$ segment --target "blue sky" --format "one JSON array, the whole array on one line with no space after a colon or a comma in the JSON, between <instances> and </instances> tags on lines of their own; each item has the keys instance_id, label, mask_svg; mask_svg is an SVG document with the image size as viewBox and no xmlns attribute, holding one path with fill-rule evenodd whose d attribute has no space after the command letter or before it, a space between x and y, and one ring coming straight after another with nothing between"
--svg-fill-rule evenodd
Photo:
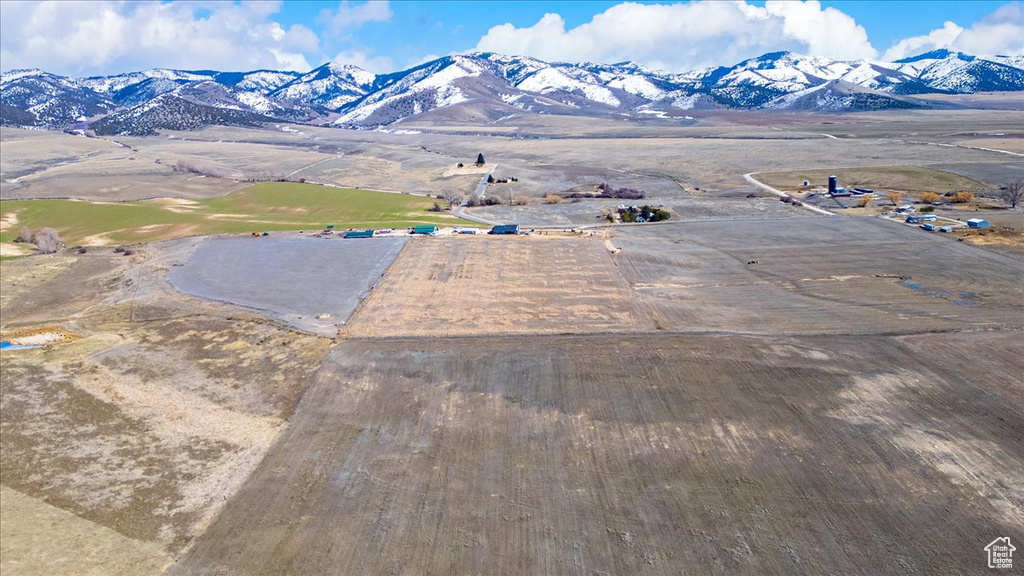
<instances>
[{"instance_id":1,"label":"blue sky","mask_svg":"<svg viewBox=\"0 0 1024 576\"><path fill-rule=\"evenodd\" d=\"M677 72L710 65L726 65L770 51L784 50L843 59L896 59L943 46L975 53L1021 54L1024 49L1024 9L1021 2L978 1L938 2L831 1L809 2L738 1L646 2L521 1L509 2L402 1L284 2L175 1L17 2L0 1L0 68L34 67L71 75L107 74L152 67L205 68L240 70L263 68L306 70L327 61L352 63L379 73L400 69L446 54L475 50L531 55L547 60L637 61L648 66Z\"/></svg>"},{"instance_id":2,"label":"blue sky","mask_svg":"<svg viewBox=\"0 0 1024 576\"><path fill-rule=\"evenodd\" d=\"M400 61L429 53L443 54L465 50L475 45L479 38L493 25L508 22L520 27L531 26L546 13L553 12L562 15L568 27L574 27L589 21L594 15L620 3L608 1L530 1L478 3L457 1L399 1L388 4L394 15L390 22L369 24L354 34L357 40L366 45L377 47L379 52ZM904 38L922 35L942 26L945 21L953 21L963 26L973 23L1004 5L1006 1L896 1L863 0L840 2L820 2L823 6L836 8L851 16L866 29L870 40L878 46L888 47ZM282 24L307 24L316 20L321 11L337 8L337 2L286 2L279 13ZM402 43L392 42L389 37L402 37ZM764 7L764 0L749 3ZM658 2L639 2L643 4L654 4Z\"/></svg>"}]
</instances>

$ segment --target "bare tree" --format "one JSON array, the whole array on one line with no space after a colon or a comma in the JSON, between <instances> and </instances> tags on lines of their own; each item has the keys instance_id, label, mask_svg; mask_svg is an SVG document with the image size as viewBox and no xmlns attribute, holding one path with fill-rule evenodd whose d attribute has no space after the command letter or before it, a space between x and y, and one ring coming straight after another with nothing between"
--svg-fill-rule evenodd
<instances>
[{"instance_id":1,"label":"bare tree","mask_svg":"<svg viewBox=\"0 0 1024 576\"><path fill-rule=\"evenodd\" d=\"M452 188L444 188L442 191L442 197L447 203L449 208L461 204L463 200L463 195L454 189Z\"/></svg>"},{"instance_id":2,"label":"bare tree","mask_svg":"<svg viewBox=\"0 0 1024 576\"><path fill-rule=\"evenodd\" d=\"M59 247L63 244L56 230L48 227L42 229L33 236L32 241L41 253L51 253L56 252Z\"/></svg>"},{"instance_id":3,"label":"bare tree","mask_svg":"<svg viewBox=\"0 0 1024 576\"><path fill-rule=\"evenodd\" d=\"M14 240L14 242L19 243L32 243L33 232L31 228L27 227L23 227L19 230L19 234Z\"/></svg>"},{"instance_id":4,"label":"bare tree","mask_svg":"<svg viewBox=\"0 0 1024 576\"><path fill-rule=\"evenodd\" d=\"M1000 193L1001 198L1010 204L1011 208L1015 209L1020 202L1024 199L1024 180L1017 180L1007 184L1001 188Z\"/></svg>"},{"instance_id":5,"label":"bare tree","mask_svg":"<svg viewBox=\"0 0 1024 576\"><path fill-rule=\"evenodd\" d=\"M902 200L902 193L894 191L887 193L887 198L894 206L898 206Z\"/></svg>"}]
</instances>

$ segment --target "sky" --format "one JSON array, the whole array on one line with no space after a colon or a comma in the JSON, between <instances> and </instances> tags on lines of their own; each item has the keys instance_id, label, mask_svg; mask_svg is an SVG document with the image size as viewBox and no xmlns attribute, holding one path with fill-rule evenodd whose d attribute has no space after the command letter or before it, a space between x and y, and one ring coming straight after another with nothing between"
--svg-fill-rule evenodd
<instances>
[{"instance_id":1,"label":"sky","mask_svg":"<svg viewBox=\"0 0 1024 576\"><path fill-rule=\"evenodd\" d=\"M838 59L875 59L891 61L942 47L977 54L1024 55L1024 1L804 1L693 0L688 2L538 1L288 1L173 0L21 2L6 0L0 2L0 69L35 68L70 76L108 75L157 67L233 71L264 69L307 71L326 62L353 64L379 74L405 69L448 54L482 51L531 56L550 61L635 62L672 73L735 63L764 53L783 50Z\"/></svg>"}]
</instances>

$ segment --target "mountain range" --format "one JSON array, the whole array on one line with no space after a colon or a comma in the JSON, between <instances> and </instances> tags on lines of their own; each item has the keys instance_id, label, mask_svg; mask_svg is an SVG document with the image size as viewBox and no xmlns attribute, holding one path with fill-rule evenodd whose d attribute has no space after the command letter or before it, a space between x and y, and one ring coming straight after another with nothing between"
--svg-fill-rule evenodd
<instances>
[{"instance_id":1,"label":"mountain range","mask_svg":"<svg viewBox=\"0 0 1024 576\"><path fill-rule=\"evenodd\" d=\"M412 118L475 123L493 122L519 113L648 118L681 117L690 109L726 108L839 112L900 108L926 108L935 105L916 96L931 94L961 94L988 91L1024 91L1024 57L978 56L943 49L891 62L868 60L843 61L784 52L769 53L728 67L707 68L676 74L657 71L629 61L615 64L546 62L528 57L483 53L446 56L400 72L377 75L354 66L328 63L306 73L265 70L246 72L191 71L155 69L101 77L71 78L34 69L5 71L0 79L0 119L4 124L52 129L92 130L99 134L149 135L162 129L195 130L211 124L258 125L268 122L312 123L359 129L383 128Z\"/></svg>"}]
</instances>

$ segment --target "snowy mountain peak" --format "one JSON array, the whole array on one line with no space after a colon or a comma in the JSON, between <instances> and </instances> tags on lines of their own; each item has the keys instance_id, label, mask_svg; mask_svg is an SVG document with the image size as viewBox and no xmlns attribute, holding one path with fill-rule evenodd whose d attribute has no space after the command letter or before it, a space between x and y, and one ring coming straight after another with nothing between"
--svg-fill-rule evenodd
<instances>
[{"instance_id":1,"label":"snowy mountain peak","mask_svg":"<svg viewBox=\"0 0 1024 576\"><path fill-rule=\"evenodd\" d=\"M900 64L916 62L924 60L943 60L952 58L969 62L975 60L975 56L967 53L951 51L947 49L938 49L928 52L894 61L895 64Z\"/></svg>"},{"instance_id":2,"label":"snowy mountain peak","mask_svg":"<svg viewBox=\"0 0 1024 576\"><path fill-rule=\"evenodd\" d=\"M933 93L971 93L979 91L1024 91L1024 57L979 56L946 50L935 50L891 63L866 59L847 61L780 51L744 60L738 64L677 73L658 72L635 62L601 63L547 62L529 57L483 52L449 55L400 71L378 75L346 62L330 62L304 73L267 70L228 72L158 68L109 76L74 79L33 69L4 71L1 83L5 124L63 127L103 115L121 115L105 129L135 130L145 115L149 131L162 125L195 126L184 117L193 113L213 122L259 122L268 118L296 121L333 120L344 127L378 127L436 111L438 121L489 121L521 112L621 117L646 114L645 119L674 108L779 108L838 111L933 106L910 95ZM120 114L131 108L133 116Z\"/></svg>"},{"instance_id":3,"label":"snowy mountain peak","mask_svg":"<svg viewBox=\"0 0 1024 576\"><path fill-rule=\"evenodd\" d=\"M0 76L0 85L5 85L21 78L36 76L53 76L37 68L33 68L31 69L15 69L4 72Z\"/></svg>"}]
</instances>

